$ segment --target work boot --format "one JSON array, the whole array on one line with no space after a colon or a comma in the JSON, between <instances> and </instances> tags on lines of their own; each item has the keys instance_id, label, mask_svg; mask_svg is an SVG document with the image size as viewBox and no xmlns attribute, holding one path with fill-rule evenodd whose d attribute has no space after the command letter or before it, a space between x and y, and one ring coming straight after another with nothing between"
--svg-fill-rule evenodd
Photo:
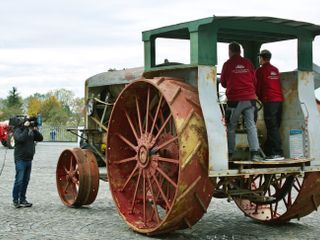
<instances>
[{"instance_id":1,"label":"work boot","mask_svg":"<svg viewBox=\"0 0 320 240\"><path fill-rule=\"evenodd\" d=\"M20 203L21 208L22 207L31 207L32 205L32 203L30 203L26 200L22 201Z\"/></svg>"},{"instance_id":2,"label":"work boot","mask_svg":"<svg viewBox=\"0 0 320 240\"><path fill-rule=\"evenodd\" d=\"M251 161L258 162L264 161L264 159L261 155L259 151L251 151Z\"/></svg>"},{"instance_id":3,"label":"work boot","mask_svg":"<svg viewBox=\"0 0 320 240\"><path fill-rule=\"evenodd\" d=\"M21 206L19 202L19 201L14 200L13 202L13 206L16 208L20 208Z\"/></svg>"}]
</instances>

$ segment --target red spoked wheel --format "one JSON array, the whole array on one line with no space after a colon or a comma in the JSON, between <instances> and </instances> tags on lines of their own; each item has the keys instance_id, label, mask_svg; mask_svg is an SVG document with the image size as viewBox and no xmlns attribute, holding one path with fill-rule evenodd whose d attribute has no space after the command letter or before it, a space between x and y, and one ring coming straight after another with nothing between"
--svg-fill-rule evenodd
<instances>
[{"instance_id":1,"label":"red spoked wheel","mask_svg":"<svg viewBox=\"0 0 320 240\"><path fill-rule=\"evenodd\" d=\"M113 197L119 212L130 227L139 232L149 234L156 234L183 228L190 227L198 221L206 211L212 196L213 184L208 177L208 152L205 127L196 90L188 85L173 79L159 78L151 80L142 79L131 84L125 88L119 96L115 104L109 121L108 134L107 162L109 182Z\"/></svg>"},{"instance_id":2,"label":"red spoked wheel","mask_svg":"<svg viewBox=\"0 0 320 240\"><path fill-rule=\"evenodd\" d=\"M257 199L244 197L240 198L234 198L235 201L239 208L244 212L246 216L264 223L269 223L286 222L294 218L300 218L309 214L313 211L316 210L320 203L320 172L314 172L312 173L306 173L304 176L300 176L292 174L283 174L261 175L252 176L249 178L240 180L242 186L243 186L259 195Z\"/></svg>"},{"instance_id":3,"label":"red spoked wheel","mask_svg":"<svg viewBox=\"0 0 320 240\"><path fill-rule=\"evenodd\" d=\"M65 205L71 207L79 207L83 205L88 205L92 203L95 199L97 195L99 184L99 172L96 160L94 155L91 151L87 149L83 150L79 148L72 149L67 149L62 152L58 161L56 172L56 180L57 188L60 198Z\"/></svg>"}]
</instances>

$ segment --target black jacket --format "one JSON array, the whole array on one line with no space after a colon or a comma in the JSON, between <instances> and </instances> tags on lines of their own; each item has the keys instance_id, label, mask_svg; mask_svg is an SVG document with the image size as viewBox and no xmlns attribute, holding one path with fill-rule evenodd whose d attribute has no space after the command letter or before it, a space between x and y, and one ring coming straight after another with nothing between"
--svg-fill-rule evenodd
<instances>
[{"instance_id":1,"label":"black jacket","mask_svg":"<svg viewBox=\"0 0 320 240\"><path fill-rule=\"evenodd\" d=\"M25 127L19 127L14 130L15 147L14 151L14 155L15 161L23 160L24 161L29 161L33 160L33 157L35 153L35 141L42 141L43 137L41 133L37 130L33 130L29 128Z\"/></svg>"}]
</instances>

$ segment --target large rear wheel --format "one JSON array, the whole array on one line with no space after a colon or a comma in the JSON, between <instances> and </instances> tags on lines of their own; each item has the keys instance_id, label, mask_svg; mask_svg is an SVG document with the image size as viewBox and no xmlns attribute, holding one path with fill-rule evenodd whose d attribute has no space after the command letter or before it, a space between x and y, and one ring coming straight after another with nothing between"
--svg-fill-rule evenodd
<instances>
[{"instance_id":1,"label":"large rear wheel","mask_svg":"<svg viewBox=\"0 0 320 240\"><path fill-rule=\"evenodd\" d=\"M234 197L235 201L239 208L249 217L264 223L286 222L294 218L300 218L309 214L313 211L316 210L320 203L320 172L314 172L312 173L307 173L303 176L289 174L256 175L239 181L239 185L246 188L256 195L256 197L251 196L247 197Z\"/></svg>"},{"instance_id":2,"label":"large rear wheel","mask_svg":"<svg viewBox=\"0 0 320 240\"><path fill-rule=\"evenodd\" d=\"M119 212L130 227L139 232L149 234L156 234L178 229L190 227L198 221L206 211L211 199L214 185L208 177L208 150L205 127L199 102L197 92L193 87L173 79L160 78L150 80L142 79L131 84L125 88L119 96L115 104L109 121L108 134L107 161L109 182L113 197Z\"/></svg>"}]
</instances>

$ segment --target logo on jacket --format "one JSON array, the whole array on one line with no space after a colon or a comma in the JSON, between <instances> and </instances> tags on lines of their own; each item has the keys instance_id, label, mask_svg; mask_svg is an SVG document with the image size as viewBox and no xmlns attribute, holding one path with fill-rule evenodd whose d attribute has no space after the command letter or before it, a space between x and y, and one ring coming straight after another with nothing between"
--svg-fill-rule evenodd
<instances>
[{"instance_id":1,"label":"logo on jacket","mask_svg":"<svg viewBox=\"0 0 320 240\"><path fill-rule=\"evenodd\" d=\"M244 69L245 67L245 66L238 64L238 66L237 64L235 68L238 69Z\"/></svg>"},{"instance_id":2,"label":"logo on jacket","mask_svg":"<svg viewBox=\"0 0 320 240\"><path fill-rule=\"evenodd\" d=\"M273 71L271 71L270 74L272 76L277 76L277 73Z\"/></svg>"},{"instance_id":3,"label":"logo on jacket","mask_svg":"<svg viewBox=\"0 0 320 240\"><path fill-rule=\"evenodd\" d=\"M240 73L240 74L243 73L247 73L248 71L248 69L243 65L241 64L239 64L234 67L236 68L232 70L232 72L237 74Z\"/></svg>"}]
</instances>

